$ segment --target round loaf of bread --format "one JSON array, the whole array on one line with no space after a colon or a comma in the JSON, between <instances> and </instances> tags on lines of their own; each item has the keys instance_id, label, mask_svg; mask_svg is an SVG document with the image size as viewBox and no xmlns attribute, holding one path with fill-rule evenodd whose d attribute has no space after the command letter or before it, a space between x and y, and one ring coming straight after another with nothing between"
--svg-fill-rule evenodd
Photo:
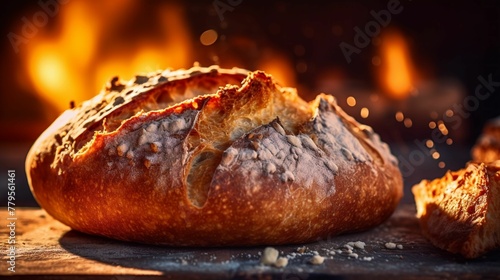
<instances>
[{"instance_id":1,"label":"round loaf of bread","mask_svg":"<svg viewBox=\"0 0 500 280\"><path fill-rule=\"evenodd\" d=\"M178 246L269 245L309 242L341 233L365 230L382 223L395 209L402 195L402 178L395 157L369 126L361 125L341 110L332 96L322 94L309 103L300 99L293 88L282 87L262 71L251 72L241 69L223 69L213 66L208 68L196 67L186 70L156 72L125 82L114 77L101 94L77 107L65 111L35 142L27 157L26 168L31 189L40 206L56 219L78 231L127 241Z\"/></svg>"}]
</instances>

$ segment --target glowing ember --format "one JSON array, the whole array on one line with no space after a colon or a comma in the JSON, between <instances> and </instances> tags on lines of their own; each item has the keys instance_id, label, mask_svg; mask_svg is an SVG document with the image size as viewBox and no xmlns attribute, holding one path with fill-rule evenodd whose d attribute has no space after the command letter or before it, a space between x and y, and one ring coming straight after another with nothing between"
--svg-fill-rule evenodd
<instances>
[{"instance_id":1,"label":"glowing ember","mask_svg":"<svg viewBox=\"0 0 500 280\"><path fill-rule=\"evenodd\" d=\"M365 107L364 107L362 108L361 108L360 112L360 116L363 118L368 118L369 114L369 109Z\"/></svg>"},{"instance_id":2,"label":"glowing ember","mask_svg":"<svg viewBox=\"0 0 500 280\"><path fill-rule=\"evenodd\" d=\"M346 101L349 106L354 107L356 104L356 99L354 97L350 96L348 97L347 97Z\"/></svg>"},{"instance_id":3,"label":"glowing ember","mask_svg":"<svg viewBox=\"0 0 500 280\"><path fill-rule=\"evenodd\" d=\"M398 122L402 122L404 119L404 114L402 112L398 111L395 115L395 117Z\"/></svg>"},{"instance_id":4,"label":"glowing ember","mask_svg":"<svg viewBox=\"0 0 500 280\"><path fill-rule=\"evenodd\" d=\"M432 148L434 146L434 142L433 141L429 139L429 140L426 141L426 145L428 148Z\"/></svg>"},{"instance_id":5,"label":"glowing ember","mask_svg":"<svg viewBox=\"0 0 500 280\"><path fill-rule=\"evenodd\" d=\"M217 32L215 30L211 29L209 29L202 33L200 37L200 41L203 45L208 46L213 44L217 40L218 36Z\"/></svg>"},{"instance_id":6,"label":"glowing ember","mask_svg":"<svg viewBox=\"0 0 500 280\"><path fill-rule=\"evenodd\" d=\"M448 130L445 124L441 121L440 120L438 127L438 128L441 132L443 135L447 135L448 134Z\"/></svg>"},{"instance_id":7,"label":"glowing ember","mask_svg":"<svg viewBox=\"0 0 500 280\"><path fill-rule=\"evenodd\" d=\"M436 151L432 153L432 157L435 159L439 159L440 155L439 152Z\"/></svg>"},{"instance_id":8,"label":"glowing ember","mask_svg":"<svg viewBox=\"0 0 500 280\"><path fill-rule=\"evenodd\" d=\"M413 123L413 121L409 118L405 118L403 124L404 122L404 126L408 128L412 127Z\"/></svg>"}]
</instances>

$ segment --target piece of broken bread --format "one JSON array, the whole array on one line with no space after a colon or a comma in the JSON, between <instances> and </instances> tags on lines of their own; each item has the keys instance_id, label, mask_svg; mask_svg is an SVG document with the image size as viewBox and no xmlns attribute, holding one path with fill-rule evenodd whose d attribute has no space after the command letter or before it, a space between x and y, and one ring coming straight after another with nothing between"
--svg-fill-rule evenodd
<instances>
[{"instance_id":1,"label":"piece of broken bread","mask_svg":"<svg viewBox=\"0 0 500 280\"><path fill-rule=\"evenodd\" d=\"M489 164L481 163L469 163L466 168L456 171L448 171L443 177L430 181L424 180L412 188L417 208L417 213L423 233L434 245L450 252L460 254L467 258L475 258L500 247L500 160Z\"/></svg>"}]
</instances>

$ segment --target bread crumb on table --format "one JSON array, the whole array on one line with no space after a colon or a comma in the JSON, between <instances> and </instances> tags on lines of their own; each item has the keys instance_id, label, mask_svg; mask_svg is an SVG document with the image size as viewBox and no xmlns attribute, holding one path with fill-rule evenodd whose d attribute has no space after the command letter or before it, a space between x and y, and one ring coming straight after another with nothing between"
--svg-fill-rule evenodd
<instances>
[{"instance_id":1,"label":"bread crumb on table","mask_svg":"<svg viewBox=\"0 0 500 280\"><path fill-rule=\"evenodd\" d=\"M353 246L349 244L345 244L344 247L345 248L349 251L350 249L352 252Z\"/></svg>"},{"instance_id":2,"label":"bread crumb on table","mask_svg":"<svg viewBox=\"0 0 500 280\"><path fill-rule=\"evenodd\" d=\"M347 256L349 257L353 257L352 258L358 259L358 257L359 257L357 253L351 253Z\"/></svg>"},{"instance_id":3,"label":"bread crumb on table","mask_svg":"<svg viewBox=\"0 0 500 280\"><path fill-rule=\"evenodd\" d=\"M385 248L390 249L397 249L401 250L403 249L403 245L394 243L392 242L388 242L384 244Z\"/></svg>"},{"instance_id":4,"label":"bread crumb on table","mask_svg":"<svg viewBox=\"0 0 500 280\"><path fill-rule=\"evenodd\" d=\"M366 244L365 242L359 241L355 241L357 242L353 242L355 243L353 244L355 248L362 249L364 249Z\"/></svg>"},{"instance_id":5,"label":"bread crumb on table","mask_svg":"<svg viewBox=\"0 0 500 280\"><path fill-rule=\"evenodd\" d=\"M325 258L319 255L314 255L309 261L310 264L317 265L323 264Z\"/></svg>"},{"instance_id":6,"label":"bread crumb on table","mask_svg":"<svg viewBox=\"0 0 500 280\"><path fill-rule=\"evenodd\" d=\"M386 243L385 244L385 248L390 249L396 249L396 244L392 242L388 242Z\"/></svg>"},{"instance_id":7,"label":"bread crumb on table","mask_svg":"<svg viewBox=\"0 0 500 280\"><path fill-rule=\"evenodd\" d=\"M274 265L276 262L278 258L279 254L278 250L272 247L266 247L262 255L260 262L265 265Z\"/></svg>"},{"instance_id":8,"label":"bread crumb on table","mask_svg":"<svg viewBox=\"0 0 500 280\"><path fill-rule=\"evenodd\" d=\"M270 265L272 265L278 268L282 268L288 265L288 258L284 257L279 257L279 251L272 247L266 247L261 257L260 263L264 265L272 266Z\"/></svg>"},{"instance_id":9,"label":"bread crumb on table","mask_svg":"<svg viewBox=\"0 0 500 280\"><path fill-rule=\"evenodd\" d=\"M274 264L275 267L282 268L287 266L288 262L288 258L284 257L279 257Z\"/></svg>"},{"instance_id":10,"label":"bread crumb on table","mask_svg":"<svg viewBox=\"0 0 500 280\"><path fill-rule=\"evenodd\" d=\"M298 247L297 250L298 253L304 253L306 251L306 247L304 246L302 247Z\"/></svg>"}]
</instances>

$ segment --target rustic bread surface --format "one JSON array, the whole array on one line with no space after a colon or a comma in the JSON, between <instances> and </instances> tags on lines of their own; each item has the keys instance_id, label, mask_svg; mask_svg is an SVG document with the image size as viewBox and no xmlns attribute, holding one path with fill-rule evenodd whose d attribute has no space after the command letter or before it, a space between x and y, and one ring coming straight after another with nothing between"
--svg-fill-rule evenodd
<instances>
[{"instance_id":1,"label":"rustic bread surface","mask_svg":"<svg viewBox=\"0 0 500 280\"><path fill-rule=\"evenodd\" d=\"M368 229L381 223L392 214L402 195L402 178L396 162L388 147L370 127L358 123L342 111L332 96L322 94L308 103L299 98L295 89L280 86L268 75L261 71L251 72L245 70L195 67L188 70L166 71L138 77L126 84L115 78L101 94L77 107L66 111L38 139L28 154L26 166L31 189L40 205L52 216L76 230L128 241L179 246L202 246L280 244L309 242L337 234Z\"/></svg>"},{"instance_id":2,"label":"rustic bread surface","mask_svg":"<svg viewBox=\"0 0 500 280\"><path fill-rule=\"evenodd\" d=\"M467 258L475 258L487 252L500 247L500 160L489 164L481 163L469 163L467 167L455 172L447 172L445 176L432 181L424 180L412 188L416 203L418 216L423 233L435 246L454 253L458 253Z\"/></svg>"}]
</instances>

